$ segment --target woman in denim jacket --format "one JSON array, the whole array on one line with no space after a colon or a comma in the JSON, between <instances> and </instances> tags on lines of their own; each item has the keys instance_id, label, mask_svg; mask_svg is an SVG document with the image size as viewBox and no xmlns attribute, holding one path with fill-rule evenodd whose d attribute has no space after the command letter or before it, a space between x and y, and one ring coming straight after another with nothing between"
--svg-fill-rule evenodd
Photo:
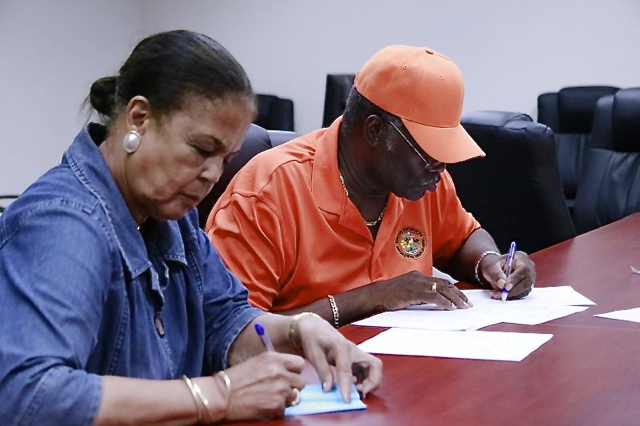
<instances>
[{"instance_id":1,"label":"woman in denim jacket","mask_svg":"<svg viewBox=\"0 0 640 426\"><path fill-rule=\"evenodd\" d=\"M359 350L324 321L310 314L287 317L262 312L247 303L247 291L225 267L199 226L194 208L219 179L226 161L238 151L255 111L254 95L244 70L224 48L207 36L187 31L174 31L152 35L138 44L115 77L101 78L93 84L88 101L105 120L105 125L91 124L82 130L65 153L61 164L44 175L10 206L0 220L0 418L3 424L207 423L225 420L260 419L281 415L285 406L298 400L305 354L327 390L335 384L330 364L336 365L336 381L346 401L355 370L358 389L365 394L378 386L381 379L381 361ZM258 320L271 337L276 350L268 353L253 329Z\"/></svg>"}]
</instances>

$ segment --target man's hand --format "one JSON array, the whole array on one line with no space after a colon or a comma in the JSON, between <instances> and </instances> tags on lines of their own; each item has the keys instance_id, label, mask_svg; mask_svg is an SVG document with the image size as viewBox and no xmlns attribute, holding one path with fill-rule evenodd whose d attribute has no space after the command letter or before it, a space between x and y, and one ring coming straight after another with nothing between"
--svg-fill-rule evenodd
<instances>
[{"instance_id":1,"label":"man's hand","mask_svg":"<svg viewBox=\"0 0 640 426\"><path fill-rule=\"evenodd\" d=\"M533 288L536 277L535 265L526 253L518 251L515 256L512 267L512 273L507 277L504 271L506 263L507 255L497 256L487 256L481 263L479 267L482 278L496 290L500 291L505 287L509 292L508 299L519 299L527 296Z\"/></svg>"},{"instance_id":2,"label":"man's hand","mask_svg":"<svg viewBox=\"0 0 640 426\"><path fill-rule=\"evenodd\" d=\"M418 271L413 271L388 280L373 283L374 289L373 296L380 301L383 310L399 310L414 305L431 303L448 310L465 309L472 306L465 295L456 287L448 281L440 278L429 277Z\"/></svg>"}]
</instances>

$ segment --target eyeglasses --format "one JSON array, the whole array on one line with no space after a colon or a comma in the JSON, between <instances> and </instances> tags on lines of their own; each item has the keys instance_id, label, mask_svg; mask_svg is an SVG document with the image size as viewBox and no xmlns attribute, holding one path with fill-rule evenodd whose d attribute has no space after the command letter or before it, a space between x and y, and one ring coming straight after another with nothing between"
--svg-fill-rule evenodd
<instances>
[{"instance_id":1,"label":"eyeglasses","mask_svg":"<svg viewBox=\"0 0 640 426\"><path fill-rule=\"evenodd\" d=\"M411 143L408 139L399 129L393 122L389 121L388 121L393 127L402 137L405 141L415 152L421 159L425 164L428 167L432 167L439 162L436 161L427 161L417 148Z\"/></svg>"}]
</instances>

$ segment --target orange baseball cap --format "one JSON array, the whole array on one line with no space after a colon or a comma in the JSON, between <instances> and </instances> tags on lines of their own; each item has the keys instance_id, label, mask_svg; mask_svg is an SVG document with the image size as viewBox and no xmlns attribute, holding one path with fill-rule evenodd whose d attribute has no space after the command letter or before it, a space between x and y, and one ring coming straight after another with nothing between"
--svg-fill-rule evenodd
<instances>
[{"instance_id":1,"label":"orange baseball cap","mask_svg":"<svg viewBox=\"0 0 640 426\"><path fill-rule=\"evenodd\" d=\"M454 163L481 156L485 154L460 124L464 94L464 86L462 73L453 61L429 48L397 45L384 48L373 55L364 65L355 78L355 86L358 92L368 100L384 110L399 117L413 138L430 157L445 163Z\"/></svg>"}]
</instances>

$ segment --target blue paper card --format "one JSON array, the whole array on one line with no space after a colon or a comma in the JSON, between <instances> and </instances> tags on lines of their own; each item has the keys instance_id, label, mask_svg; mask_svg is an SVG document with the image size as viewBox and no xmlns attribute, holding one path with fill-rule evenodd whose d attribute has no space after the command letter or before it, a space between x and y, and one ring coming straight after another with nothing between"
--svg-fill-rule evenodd
<instances>
[{"instance_id":1,"label":"blue paper card","mask_svg":"<svg viewBox=\"0 0 640 426\"><path fill-rule=\"evenodd\" d=\"M340 392L336 386L329 392L323 392L321 384L308 384L301 390L300 395L301 399L299 404L295 406L287 407L284 412L285 417L313 414L345 411L358 410L362 410L366 408L366 404L362 402L355 386L356 385L352 385L351 392L351 404L345 403L342 398Z\"/></svg>"}]
</instances>

